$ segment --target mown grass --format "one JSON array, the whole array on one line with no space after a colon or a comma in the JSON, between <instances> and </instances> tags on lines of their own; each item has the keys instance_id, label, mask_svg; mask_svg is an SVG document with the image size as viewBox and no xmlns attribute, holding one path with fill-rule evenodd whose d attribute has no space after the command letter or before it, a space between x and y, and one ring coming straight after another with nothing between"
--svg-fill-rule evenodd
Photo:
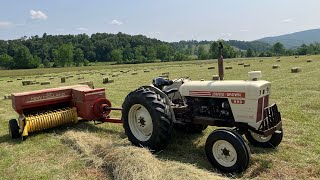
<instances>
[{"instance_id":1,"label":"mown grass","mask_svg":"<svg viewBox=\"0 0 320 180\"><path fill-rule=\"evenodd\" d=\"M208 67L213 66L217 67L216 61L212 60L205 61L194 61L129 65L112 65L102 63L88 67L51 69L0 71L0 95L1 99L0 114L0 179L90 179L113 178L109 173L93 166L78 153L61 141L61 135L70 130L84 131L114 142L119 140L127 141L122 126L117 124L101 124L96 126L91 122L87 122L66 126L32 134L26 141L11 140L8 135L7 121L12 118L17 118L17 114L11 109L11 100L4 100L2 96L15 92L19 92L75 84L89 80L93 81L95 86L106 88L107 96L115 106L120 106L128 93L142 85L150 84L152 78L157 76L164 72L170 72L170 78L175 78L187 76L194 80L204 79L209 80L213 74L217 74L217 68L209 71ZM272 83L272 89L271 102L276 102L282 114L284 126L284 139L278 148L273 150L251 147L252 159L249 169L242 174L230 176L235 178L280 179L315 179L320 178L320 135L319 131L320 125L320 84L319 80L320 74L320 56L302 56L298 58L290 57L281 57L280 62L273 58L231 59L225 61L225 66L233 66L232 70L225 70L225 79L247 79L247 72L251 70L261 70L264 78ZM160 159L176 161L193 164L198 167L216 173L207 160L204 151L205 140L215 127L210 127L201 134L191 135L178 131L174 131L172 140L168 147L156 156ZM21 80L16 79L21 77L41 82L49 80L52 84L42 86L38 85L22 86ZM116 82L109 84L103 84L101 79L107 75ZM296 65L303 68L302 72L295 74L289 70ZM60 83L60 76L72 75L65 84ZM238 66L239 62L250 63L250 67ZM274 64L280 65L279 69L271 69ZM50 75L55 78L51 80L42 75ZM120 112L113 112L113 116L120 116ZM120 70L132 70L127 73L121 73ZM307 63L305 59L313 59L313 62ZM78 76L85 77L78 81ZM145 73L145 68L151 71ZM113 73L119 76L111 77ZM137 75L130 74L137 71ZM6 82L10 79L14 82Z\"/></svg>"}]
</instances>

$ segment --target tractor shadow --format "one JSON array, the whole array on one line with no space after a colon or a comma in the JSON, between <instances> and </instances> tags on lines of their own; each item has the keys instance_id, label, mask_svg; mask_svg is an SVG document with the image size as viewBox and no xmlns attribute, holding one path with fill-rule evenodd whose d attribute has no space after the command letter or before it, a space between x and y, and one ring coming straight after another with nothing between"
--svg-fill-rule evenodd
<instances>
[{"instance_id":1,"label":"tractor shadow","mask_svg":"<svg viewBox=\"0 0 320 180\"><path fill-rule=\"evenodd\" d=\"M212 167L206 156L205 151L205 143L210 131L212 130L208 129L201 133L195 134L191 134L181 130L174 129L170 142L166 148L162 151L156 154L159 159L175 161L190 164L192 164L201 169L205 169L212 172L221 174L227 177L234 178L253 178L257 177L262 173L268 171L272 166L272 162L271 160L259 158L259 154L269 154L276 153L279 149L265 148L260 148L249 145L250 150L252 155L249 167L245 172L240 174L236 174L224 173Z\"/></svg>"}]
</instances>

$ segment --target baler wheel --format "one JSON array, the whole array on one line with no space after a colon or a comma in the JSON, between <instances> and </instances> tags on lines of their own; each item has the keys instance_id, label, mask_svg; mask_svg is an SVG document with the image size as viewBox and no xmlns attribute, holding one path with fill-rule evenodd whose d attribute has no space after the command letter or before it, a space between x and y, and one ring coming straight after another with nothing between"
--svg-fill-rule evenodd
<instances>
[{"instance_id":1,"label":"baler wheel","mask_svg":"<svg viewBox=\"0 0 320 180\"><path fill-rule=\"evenodd\" d=\"M122 106L122 119L125 132L129 140L133 145L141 147L147 147L153 152L157 152L165 148L168 143L170 139L173 126L173 120L171 119L170 108L171 108L161 96L151 89L142 87L128 94Z\"/></svg>"},{"instance_id":2,"label":"baler wheel","mask_svg":"<svg viewBox=\"0 0 320 180\"><path fill-rule=\"evenodd\" d=\"M206 155L211 164L216 168L222 171L222 172L231 173L235 172L239 173L247 169L250 161L250 151L248 147L242 137L235 132L231 130L223 129L217 129L210 134L206 141L205 148Z\"/></svg>"},{"instance_id":3,"label":"baler wheel","mask_svg":"<svg viewBox=\"0 0 320 180\"><path fill-rule=\"evenodd\" d=\"M13 138L19 138L21 136L19 130L19 126L16 119L13 119L9 120L9 136L10 134L11 138L15 139Z\"/></svg>"}]
</instances>

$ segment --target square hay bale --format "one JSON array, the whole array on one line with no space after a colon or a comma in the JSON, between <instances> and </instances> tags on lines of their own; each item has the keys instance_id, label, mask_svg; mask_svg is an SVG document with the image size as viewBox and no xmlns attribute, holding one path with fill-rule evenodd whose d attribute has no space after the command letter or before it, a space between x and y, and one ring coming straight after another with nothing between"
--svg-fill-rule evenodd
<instances>
[{"instance_id":1,"label":"square hay bale","mask_svg":"<svg viewBox=\"0 0 320 180\"><path fill-rule=\"evenodd\" d=\"M112 77L118 77L118 74L113 74Z\"/></svg>"},{"instance_id":2,"label":"square hay bale","mask_svg":"<svg viewBox=\"0 0 320 180\"><path fill-rule=\"evenodd\" d=\"M215 69L215 67L208 67L208 69Z\"/></svg>"},{"instance_id":3,"label":"square hay bale","mask_svg":"<svg viewBox=\"0 0 320 180\"><path fill-rule=\"evenodd\" d=\"M17 78L17 80L22 80L22 78Z\"/></svg>"},{"instance_id":4,"label":"square hay bale","mask_svg":"<svg viewBox=\"0 0 320 180\"><path fill-rule=\"evenodd\" d=\"M130 74L132 75L137 75L139 73L135 72L133 73Z\"/></svg>"},{"instance_id":5,"label":"square hay bale","mask_svg":"<svg viewBox=\"0 0 320 180\"><path fill-rule=\"evenodd\" d=\"M151 72L148 70L144 70L145 74L147 72Z\"/></svg>"},{"instance_id":6,"label":"square hay bale","mask_svg":"<svg viewBox=\"0 0 320 180\"><path fill-rule=\"evenodd\" d=\"M61 77L61 83L65 83L66 81L66 77Z\"/></svg>"},{"instance_id":7,"label":"square hay bale","mask_svg":"<svg viewBox=\"0 0 320 180\"><path fill-rule=\"evenodd\" d=\"M103 84L105 84L114 82L115 81L108 78L110 77L103 77Z\"/></svg>"},{"instance_id":8,"label":"square hay bale","mask_svg":"<svg viewBox=\"0 0 320 180\"><path fill-rule=\"evenodd\" d=\"M295 58L299 58L299 56L295 56Z\"/></svg>"},{"instance_id":9,"label":"square hay bale","mask_svg":"<svg viewBox=\"0 0 320 180\"><path fill-rule=\"evenodd\" d=\"M237 64L239 65L244 65L244 63L242 62L240 63Z\"/></svg>"},{"instance_id":10,"label":"square hay bale","mask_svg":"<svg viewBox=\"0 0 320 180\"><path fill-rule=\"evenodd\" d=\"M80 73L75 74L78 75L80 75Z\"/></svg>"},{"instance_id":11,"label":"square hay bale","mask_svg":"<svg viewBox=\"0 0 320 180\"><path fill-rule=\"evenodd\" d=\"M7 80L7 82L13 82L13 80Z\"/></svg>"},{"instance_id":12,"label":"square hay bale","mask_svg":"<svg viewBox=\"0 0 320 180\"><path fill-rule=\"evenodd\" d=\"M49 85L51 83L47 81L45 82L41 82L40 85Z\"/></svg>"},{"instance_id":13,"label":"square hay bale","mask_svg":"<svg viewBox=\"0 0 320 180\"><path fill-rule=\"evenodd\" d=\"M31 85L32 81L30 80L23 80L22 83L23 86L30 85Z\"/></svg>"},{"instance_id":14,"label":"square hay bale","mask_svg":"<svg viewBox=\"0 0 320 180\"><path fill-rule=\"evenodd\" d=\"M4 99L12 99L12 98L11 94L7 95L4 95Z\"/></svg>"},{"instance_id":15,"label":"square hay bale","mask_svg":"<svg viewBox=\"0 0 320 180\"><path fill-rule=\"evenodd\" d=\"M279 59L275 62L280 62L282 60Z\"/></svg>"},{"instance_id":16,"label":"square hay bale","mask_svg":"<svg viewBox=\"0 0 320 180\"><path fill-rule=\"evenodd\" d=\"M280 67L280 65L274 65L273 64L272 69L276 69Z\"/></svg>"},{"instance_id":17,"label":"square hay bale","mask_svg":"<svg viewBox=\"0 0 320 180\"><path fill-rule=\"evenodd\" d=\"M232 69L234 67L230 66L226 66L225 69Z\"/></svg>"},{"instance_id":18,"label":"square hay bale","mask_svg":"<svg viewBox=\"0 0 320 180\"><path fill-rule=\"evenodd\" d=\"M169 75L171 73L167 72L163 72L165 73L162 73L162 75Z\"/></svg>"},{"instance_id":19,"label":"square hay bale","mask_svg":"<svg viewBox=\"0 0 320 180\"><path fill-rule=\"evenodd\" d=\"M86 81L78 83L80 84L87 85L91 88L94 89L94 86L93 81Z\"/></svg>"},{"instance_id":20,"label":"square hay bale","mask_svg":"<svg viewBox=\"0 0 320 180\"><path fill-rule=\"evenodd\" d=\"M245 64L242 66L246 67L250 67L250 64Z\"/></svg>"},{"instance_id":21,"label":"square hay bale","mask_svg":"<svg viewBox=\"0 0 320 180\"><path fill-rule=\"evenodd\" d=\"M259 62L263 62L263 60L259 60Z\"/></svg>"},{"instance_id":22,"label":"square hay bale","mask_svg":"<svg viewBox=\"0 0 320 180\"><path fill-rule=\"evenodd\" d=\"M307 59L306 62L308 62L308 63L313 61L311 60L313 59Z\"/></svg>"},{"instance_id":23,"label":"square hay bale","mask_svg":"<svg viewBox=\"0 0 320 180\"><path fill-rule=\"evenodd\" d=\"M106 75L106 73L100 73L100 75Z\"/></svg>"},{"instance_id":24,"label":"square hay bale","mask_svg":"<svg viewBox=\"0 0 320 180\"><path fill-rule=\"evenodd\" d=\"M84 77L79 77L76 79L80 80L85 78Z\"/></svg>"},{"instance_id":25,"label":"square hay bale","mask_svg":"<svg viewBox=\"0 0 320 180\"><path fill-rule=\"evenodd\" d=\"M49 80L53 80L54 78L55 77L50 77Z\"/></svg>"},{"instance_id":26,"label":"square hay bale","mask_svg":"<svg viewBox=\"0 0 320 180\"><path fill-rule=\"evenodd\" d=\"M220 79L219 75L213 75L212 78L212 80L220 80Z\"/></svg>"},{"instance_id":27,"label":"square hay bale","mask_svg":"<svg viewBox=\"0 0 320 180\"><path fill-rule=\"evenodd\" d=\"M291 72L294 73L298 73L302 71L302 68L300 67L293 67L292 69L291 67Z\"/></svg>"}]
</instances>

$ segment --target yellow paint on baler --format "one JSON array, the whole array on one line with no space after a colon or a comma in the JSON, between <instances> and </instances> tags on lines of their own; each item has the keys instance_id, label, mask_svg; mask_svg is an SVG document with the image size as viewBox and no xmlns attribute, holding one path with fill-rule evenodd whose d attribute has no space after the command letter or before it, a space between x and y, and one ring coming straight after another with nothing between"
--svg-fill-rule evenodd
<instances>
[{"instance_id":1,"label":"yellow paint on baler","mask_svg":"<svg viewBox=\"0 0 320 180\"><path fill-rule=\"evenodd\" d=\"M25 120L26 122L22 134L23 137L28 136L28 133L31 132L39 131L59 126L64 124L71 123L76 123L78 120L77 109L75 108L66 108L68 109L63 109L45 113L37 115L33 115L27 116Z\"/></svg>"}]
</instances>

